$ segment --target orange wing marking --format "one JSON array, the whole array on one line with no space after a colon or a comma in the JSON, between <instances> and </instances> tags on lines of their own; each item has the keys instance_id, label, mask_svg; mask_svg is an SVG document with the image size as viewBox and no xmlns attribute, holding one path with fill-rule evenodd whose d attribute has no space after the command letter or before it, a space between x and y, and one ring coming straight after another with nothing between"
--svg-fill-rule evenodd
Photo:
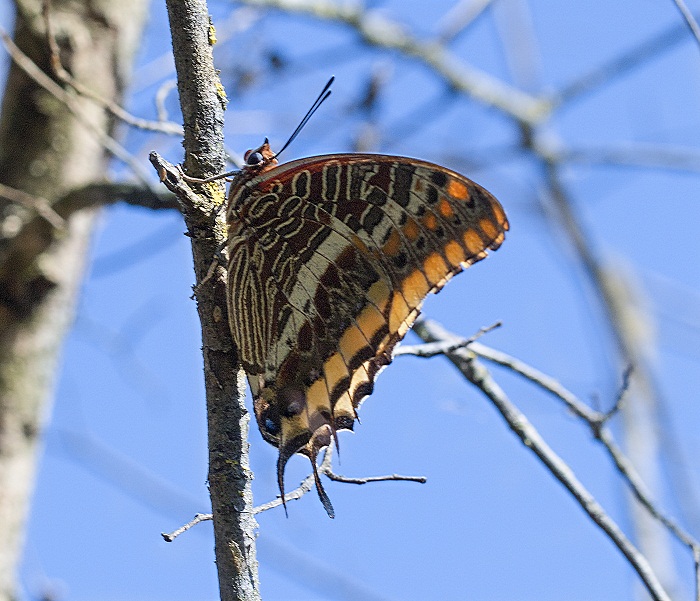
<instances>
[{"instance_id":1,"label":"orange wing marking","mask_svg":"<svg viewBox=\"0 0 700 601\"><path fill-rule=\"evenodd\" d=\"M414 219L410 218L403 227L403 231L407 239L412 242L416 240L419 236L420 232L418 225Z\"/></svg>"},{"instance_id":2,"label":"orange wing marking","mask_svg":"<svg viewBox=\"0 0 700 601\"><path fill-rule=\"evenodd\" d=\"M401 249L401 245L402 239L397 229L393 229L390 234L389 238L382 248L382 252L386 255L390 257L396 256Z\"/></svg>"},{"instance_id":3,"label":"orange wing marking","mask_svg":"<svg viewBox=\"0 0 700 601\"><path fill-rule=\"evenodd\" d=\"M460 244L453 240L446 244L445 249L445 254L449 262L454 266L458 265L467 260L464 250Z\"/></svg>"},{"instance_id":4,"label":"orange wing marking","mask_svg":"<svg viewBox=\"0 0 700 601\"><path fill-rule=\"evenodd\" d=\"M438 209L441 215L447 219L451 219L454 215L454 211L446 198L442 197L439 202Z\"/></svg>"},{"instance_id":5,"label":"orange wing marking","mask_svg":"<svg viewBox=\"0 0 700 601\"><path fill-rule=\"evenodd\" d=\"M474 229L470 229L463 234L463 238L465 245L467 249L471 255L477 255L483 251L484 245L482 240L480 236Z\"/></svg>"},{"instance_id":6,"label":"orange wing marking","mask_svg":"<svg viewBox=\"0 0 700 601\"><path fill-rule=\"evenodd\" d=\"M426 275L431 284L436 285L449 273L449 269L441 255L436 252L434 252L424 260L424 267Z\"/></svg>"},{"instance_id":7,"label":"orange wing marking","mask_svg":"<svg viewBox=\"0 0 700 601\"><path fill-rule=\"evenodd\" d=\"M467 187L464 183L452 178L449 182L447 186L447 192L453 197L459 200L465 201L469 199L469 191Z\"/></svg>"},{"instance_id":8,"label":"orange wing marking","mask_svg":"<svg viewBox=\"0 0 700 601\"><path fill-rule=\"evenodd\" d=\"M434 231L437 226L437 219L433 213L428 213L424 216L423 221L425 225L429 230Z\"/></svg>"},{"instance_id":9,"label":"orange wing marking","mask_svg":"<svg viewBox=\"0 0 700 601\"><path fill-rule=\"evenodd\" d=\"M488 219L484 218L479 221L479 225L482 230L487 236L490 239L495 239L499 233L496 227L492 221Z\"/></svg>"},{"instance_id":10,"label":"orange wing marking","mask_svg":"<svg viewBox=\"0 0 700 601\"><path fill-rule=\"evenodd\" d=\"M425 275L419 270L415 270L405 278L402 284L402 289L408 304L412 307L418 306L422 301L424 297L428 294L430 287Z\"/></svg>"}]
</instances>

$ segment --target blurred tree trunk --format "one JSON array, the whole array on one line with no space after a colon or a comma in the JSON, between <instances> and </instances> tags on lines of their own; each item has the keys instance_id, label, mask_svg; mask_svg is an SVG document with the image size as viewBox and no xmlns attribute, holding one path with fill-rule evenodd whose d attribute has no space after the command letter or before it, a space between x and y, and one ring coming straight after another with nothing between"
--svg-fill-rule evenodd
<instances>
[{"instance_id":1,"label":"blurred tree trunk","mask_svg":"<svg viewBox=\"0 0 700 601\"><path fill-rule=\"evenodd\" d=\"M62 340L72 319L95 218L95 208L41 218L30 203L0 199L0 533L0 601L15 599L15 581L36 468L37 448L45 418L49 412ZM109 157L99 139L114 129L113 118L97 103L68 92L70 108L61 98L61 88L50 83L42 87L13 62L8 76L0 117L0 183L53 204L68 192L105 179ZM86 0L82 2L54 0L50 14L64 66L77 80L101 96L120 102L134 51L139 42L149 0ZM45 73L51 73L49 52L40 0L16 0L15 45Z\"/></svg>"}]
</instances>

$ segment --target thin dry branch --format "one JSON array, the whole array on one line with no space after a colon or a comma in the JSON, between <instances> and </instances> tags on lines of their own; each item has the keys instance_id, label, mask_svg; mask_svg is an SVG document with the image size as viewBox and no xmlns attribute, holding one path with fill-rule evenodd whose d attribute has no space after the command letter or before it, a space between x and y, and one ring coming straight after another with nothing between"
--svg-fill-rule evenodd
<instances>
[{"instance_id":1,"label":"thin dry branch","mask_svg":"<svg viewBox=\"0 0 700 601\"><path fill-rule=\"evenodd\" d=\"M526 447L532 450L557 480L567 489L596 525L600 527L624 555L639 576L650 595L656 601L670 601L670 598L662 586L646 558L640 553L610 516L577 478L569 466L552 450L525 416L511 402L486 369L467 348L453 353L447 356L464 376L487 396ZM456 341L460 338L450 334L433 322L423 322L416 324L415 329L419 336L427 342L444 341Z\"/></svg>"},{"instance_id":2,"label":"thin dry branch","mask_svg":"<svg viewBox=\"0 0 700 601\"><path fill-rule=\"evenodd\" d=\"M552 394L564 402L569 410L575 415L589 422L597 422L600 415L562 386L556 379L549 376L522 361L503 352L495 350L480 343L476 342L469 345L469 350L480 357L509 368Z\"/></svg>"},{"instance_id":3,"label":"thin dry branch","mask_svg":"<svg viewBox=\"0 0 700 601\"><path fill-rule=\"evenodd\" d=\"M601 89L606 85L628 73L646 64L683 41L687 35L685 26L673 26L606 62L592 69L563 88L558 92L551 96L552 110L569 107L574 100Z\"/></svg>"},{"instance_id":4,"label":"thin dry branch","mask_svg":"<svg viewBox=\"0 0 700 601\"><path fill-rule=\"evenodd\" d=\"M697 22L692 13L683 0L673 0L682 15L687 25L698 44L700 44L700 27Z\"/></svg>"},{"instance_id":5,"label":"thin dry branch","mask_svg":"<svg viewBox=\"0 0 700 601\"><path fill-rule=\"evenodd\" d=\"M470 345L485 334L501 326L503 322L497 322L489 326L483 327L476 333L469 338L455 342L446 342L425 343L420 345L408 346L401 346L396 349L393 354L394 357L408 354L424 358L429 358L441 354L448 354Z\"/></svg>"},{"instance_id":6,"label":"thin dry branch","mask_svg":"<svg viewBox=\"0 0 700 601\"><path fill-rule=\"evenodd\" d=\"M629 370L625 373L623 384L611 409L604 412L598 412L590 408L553 378L545 375L525 363L506 354L473 342L468 350L483 358L509 368L528 379L564 402L568 409L588 425L594 438L603 445L634 496L649 513L662 524L683 544L688 547L694 554L700 551L700 543L663 512L652 499L651 494L631 462L625 455L615 441L611 431L606 427L606 423L618 411L629 384Z\"/></svg>"},{"instance_id":7,"label":"thin dry branch","mask_svg":"<svg viewBox=\"0 0 700 601\"><path fill-rule=\"evenodd\" d=\"M442 18L438 26L439 33L438 36L440 42L444 44L448 44L458 36L467 30L478 18L493 2L493 0L461 0L446 13Z\"/></svg>"},{"instance_id":8,"label":"thin dry branch","mask_svg":"<svg viewBox=\"0 0 700 601\"><path fill-rule=\"evenodd\" d=\"M60 215L65 216L83 208L109 205L119 202L153 210L180 210L180 206L173 194L159 190L155 191L150 187L145 187L139 184L125 183L103 183L99 184L93 184L71 191L54 204L54 208Z\"/></svg>"},{"instance_id":9,"label":"thin dry branch","mask_svg":"<svg viewBox=\"0 0 700 601\"><path fill-rule=\"evenodd\" d=\"M47 199L35 196L22 191L0 183L0 196L12 202L20 204L32 210L56 229L64 229L65 225L65 221L56 211L51 205ZM3 236L6 236L6 232L3 232Z\"/></svg>"},{"instance_id":10,"label":"thin dry branch","mask_svg":"<svg viewBox=\"0 0 700 601\"><path fill-rule=\"evenodd\" d=\"M407 476L395 474L380 476L374 476L358 478L342 476L333 472L332 463L333 447L327 447L324 453L323 461L318 467L318 473L326 475L330 480L343 483L361 485L369 483L392 481L401 481L425 483L428 478L421 476ZM314 488L314 473L307 476L294 490L284 493L284 503L299 500ZM168 542L172 542L177 537L203 521L213 520L213 514L196 514L192 520L171 533L162 533L163 538ZM258 514L283 505L282 497L279 497L271 501L255 507L253 513Z\"/></svg>"},{"instance_id":11,"label":"thin dry branch","mask_svg":"<svg viewBox=\"0 0 700 601\"><path fill-rule=\"evenodd\" d=\"M427 483L427 478L423 476L407 476L396 474L381 476L364 477L360 478L356 477L349 477L337 474L331 471L324 471L325 475L332 480L338 482L360 485L371 483L391 481L401 481L423 483Z\"/></svg>"},{"instance_id":12,"label":"thin dry branch","mask_svg":"<svg viewBox=\"0 0 700 601\"><path fill-rule=\"evenodd\" d=\"M635 386L640 402L630 406L638 409L638 414L625 420L627 445L632 456L645 455L646 463L639 465L645 469L646 480L654 487L657 477L657 461L655 455L650 461L649 454L654 455L658 444L658 431L649 423L653 420L652 413L661 403L657 379L648 347L640 337L638 328L632 325L638 323L634 312L635 294L619 271L607 263L598 250L564 184L562 166L551 158L541 157L542 166L548 192L542 205L547 209L553 209L555 221L565 234L574 250L588 282L599 299L611 334L622 362L635 367ZM655 524L642 513L637 515L638 523L637 534L647 553L656 553L661 557L660 566L670 555L671 551Z\"/></svg>"},{"instance_id":13,"label":"thin dry branch","mask_svg":"<svg viewBox=\"0 0 700 601\"><path fill-rule=\"evenodd\" d=\"M333 471L332 464L333 446L328 446L324 453L324 458L318 469L318 473L324 475L333 481L344 483L360 485L371 483L391 481L401 481L425 483L427 478L420 476L407 476L395 474L379 476L359 477L349 477L337 474ZM296 489L285 494L285 502L293 500L298 500L312 489L314 485L314 477L313 473L304 479ZM253 510L258 513L283 505L281 497L257 507Z\"/></svg>"},{"instance_id":14,"label":"thin dry branch","mask_svg":"<svg viewBox=\"0 0 700 601\"><path fill-rule=\"evenodd\" d=\"M552 159L562 163L591 165L620 166L645 169L661 169L695 173L700 172L700 152L695 148L669 145L665 144L647 144L635 142L628 142L621 144L608 144L604 146L584 148L550 149L540 148L539 152L544 153Z\"/></svg>"},{"instance_id":15,"label":"thin dry branch","mask_svg":"<svg viewBox=\"0 0 700 601\"><path fill-rule=\"evenodd\" d=\"M633 370L633 366L629 365L623 372L622 383L618 391L614 402L610 409L604 412L602 415L601 425L605 424L613 417L618 414L626 397L630 387Z\"/></svg>"},{"instance_id":16,"label":"thin dry branch","mask_svg":"<svg viewBox=\"0 0 700 601\"><path fill-rule=\"evenodd\" d=\"M196 525L202 522L206 521L210 521L214 518L212 514L203 514L197 513L191 521L185 524L171 533L161 533L161 535L166 542L173 542L175 538L187 531Z\"/></svg>"},{"instance_id":17,"label":"thin dry branch","mask_svg":"<svg viewBox=\"0 0 700 601\"><path fill-rule=\"evenodd\" d=\"M45 220L58 236L65 233L67 219L84 209L97 208L119 202L155 210L180 208L175 196L166 192L154 193L151 189L135 184L104 184L90 184L72 190L51 205L44 199L32 197L23 192L0 184L0 196L8 197L14 202L31 205L32 210L22 217L16 216L12 232L7 231L7 219L1 237L12 238L13 246L27 247L26 241L31 240L31 249L34 257L48 249L53 244L54 235L37 236L36 232L40 230ZM0 275L5 271L2 267L12 270L17 268L17 264L4 265L0 259ZM6 249L0 256L1 260L9 255Z\"/></svg>"},{"instance_id":18,"label":"thin dry branch","mask_svg":"<svg viewBox=\"0 0 700 601\"><path fill-rule=\"evenodd\" d=\"M700 543L660 509L629 459L625 455L615 441L611 431L606 426L607 422L618 411L629 385L630 367L623 376L623 383L611 408L603 413L590 408L553 378L507 354L475 342L469 344L467 350L478 356L508 368L525 377L563 402L569 410L587 424L594 438L602 444L616 467L635 497L651 516L665 526L670 533L691 550L694 558L700 553ZM450 334L448 339L440 342L429 342L424 345L431 347L436 344L442 344L444 348L458 348L459 342L466 343L467 339L460 340ZM427 326L431 333L444 332L437 324L428 321ZM696 564L696 580L700 583L700 573ZM696 589L696 599L700 601L700 585ZM415 355L421 357L420 348L416 347ZM419 324L416 328L424 327Z\"/></svg>"},{"instance_id":19,"label":"thin dry branch","mask_svg":"<svg viewBox=\"0 0 700 601\"><path fill-rule=\"evenodd\" d=\"M465 94L486 105L497 109L524 123L535 125L548 116L550 109L549 102L532 96L463 61L444 47L440 42L419 40L406 31L402 25L376 13L368 11L359 5L341 4L326 0L241 0L242 4L262 8L277 9L292 13L308 14L319 18L343 23L353 28L365 43L375 47L396 51L429 67L454 90Z\"/></svg>"},{"instance_id":20,"label":"thin dry branch","mask_svg":"<svg viewBox=\"0 0 700 601\"><path fill-rule=\"evenodd\" d=\"M620 449L606 425L610 418L618 411L628 387L629 370L625 373L623 384L612 407L608 411L600 412L593 410L553 378L544 374L535 368L503 352L494 350L479 343L471 343L467 349L478 356L508 368L521 375L562 401L571 412L585 422L589 427L593 436L603 445L620 473L638 501L680 541L694 552L700 548L700 543L663 512L652 499L651 495L631 462Z\"/></svg>"}]
</instances>

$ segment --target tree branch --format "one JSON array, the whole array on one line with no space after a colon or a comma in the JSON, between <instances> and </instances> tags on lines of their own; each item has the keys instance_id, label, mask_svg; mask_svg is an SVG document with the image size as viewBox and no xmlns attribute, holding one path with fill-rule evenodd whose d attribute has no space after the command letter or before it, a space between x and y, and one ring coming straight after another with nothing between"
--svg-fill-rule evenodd
<instances>
[{"instance_id":1,"label":"tree branch","mask_svg":"<svg viewBox=\"0 0 700 601\"><path fill-rule=\"evenodd\" d=\"M214 519L215 551L221 601L256 601L260 598L255 543L256 522L254 516L248 452L249 415L245 406L245 377L239 366L228 325L225 278L225 270L220 265L210 274L210 266L225 237L226 230L220 209L225 202L225 187L222 180L200 185L193 189L182 180L182 172L152 153L151 160L163 183L178 196L191 241L196 279L195 291L202 332L208 417L209 469L208 480ZM212 49L214 37L206 3L202 0L167 0L181 108L184 122L185 171L190 176L202 179L221 173L225 165L223 126L226 97L213 64Z\"/></svg>"},{"instance_id":2,"label":"tree branch","mask_svg":"<svg viewBox=\"0 0 700 601\"><path fill-rule=\"evenodd\" d=\"M534 427L509 399L504 392L493 379L488 371L467 348L448 355L450 360L468 380L480 389L490 400L503 417L508 425L521 440L525 446L535 453L552 474L571 494L589 516L606 534L624 555L635 570L654 601L670 601L670 598L658 580L647 559L641 554L597 501L577 478L571 469L545 442ZM433 322L422 321L414 326L416 333L427 342L443 341L457 342L459 337L452 335Z\"/></svg>"},{"instance_id":3,"label":"tree branch","mask_svg":"<svg viewBox=\"0 0 700 601\"><path fill-rule=\"evenodd\" d=\"M616 145L610 144L605 146L586 148L573 148L551 151L550 156L556 155L557 161L570 164L601 165L607 166L611 165L645 169L661 169L694 173L700 172L700 154L696 148L657 144L625 143Z\"/></svg>"},{"instance_id":4,"label":"tree branch","mask_svg":"<svg viewBox=\"0 0 700 601\"><path fill-rule=\"evenodd\" d=\"M579 99L587 94L603 89L605 85L646 64L651 60L660 56L664 52L683 42L688 35L685 26L675 25L663 31L591 70L564 87L552 96L551 100L554 110L570 106L573 100Z\"/></svg>"},{"instance_id":5,"label":"tree branch","mask_svg":"<svg viewBox=\"0 0 700 601\"><path fill-rule=\"evenodd\" d=\"M485 105L496 108L522 122L533 125L546 117L550 109L549 102L534 97L462 61L446 49L442 43L421 41L412 36L399 24L379 14L367 11L359 5L341 4L327 0L241 0L242 5L283 10L289 13L307 14L323 19L344 23L356 30L366 44L376 47L396 51L429 67L447 83L452 89L468 95Z\"/></svg>"},{"instance_id":6,"label":"tree branch","mask_svg":"<svg viewBox=\"0 0 700 601\"><path fill-rule=\"evenodd\" d=\"M700 46L700 27L697 22L692 13L683 0L673 0L685 21L696 41Z\"/></svg>"}]
</instances>

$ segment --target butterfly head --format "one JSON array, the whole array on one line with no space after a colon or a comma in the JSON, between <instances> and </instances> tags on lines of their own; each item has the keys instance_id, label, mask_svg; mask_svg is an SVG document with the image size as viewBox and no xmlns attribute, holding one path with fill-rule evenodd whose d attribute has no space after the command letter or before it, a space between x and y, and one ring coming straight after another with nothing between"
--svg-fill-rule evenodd
<instances>
[{"instance_id":1,"label":"butterfly head","mask_svg":"<svg viewBox=\"0 0 700 601\"><path fill-rule=\"evenodd\" d=\"M278 163L276 156L278 155L271 150L267 137L263 144L257 148L247 150L244 155L245 164L243 169L256 175L267 172L275 167Z\"/></svg>"}]
</instances>

